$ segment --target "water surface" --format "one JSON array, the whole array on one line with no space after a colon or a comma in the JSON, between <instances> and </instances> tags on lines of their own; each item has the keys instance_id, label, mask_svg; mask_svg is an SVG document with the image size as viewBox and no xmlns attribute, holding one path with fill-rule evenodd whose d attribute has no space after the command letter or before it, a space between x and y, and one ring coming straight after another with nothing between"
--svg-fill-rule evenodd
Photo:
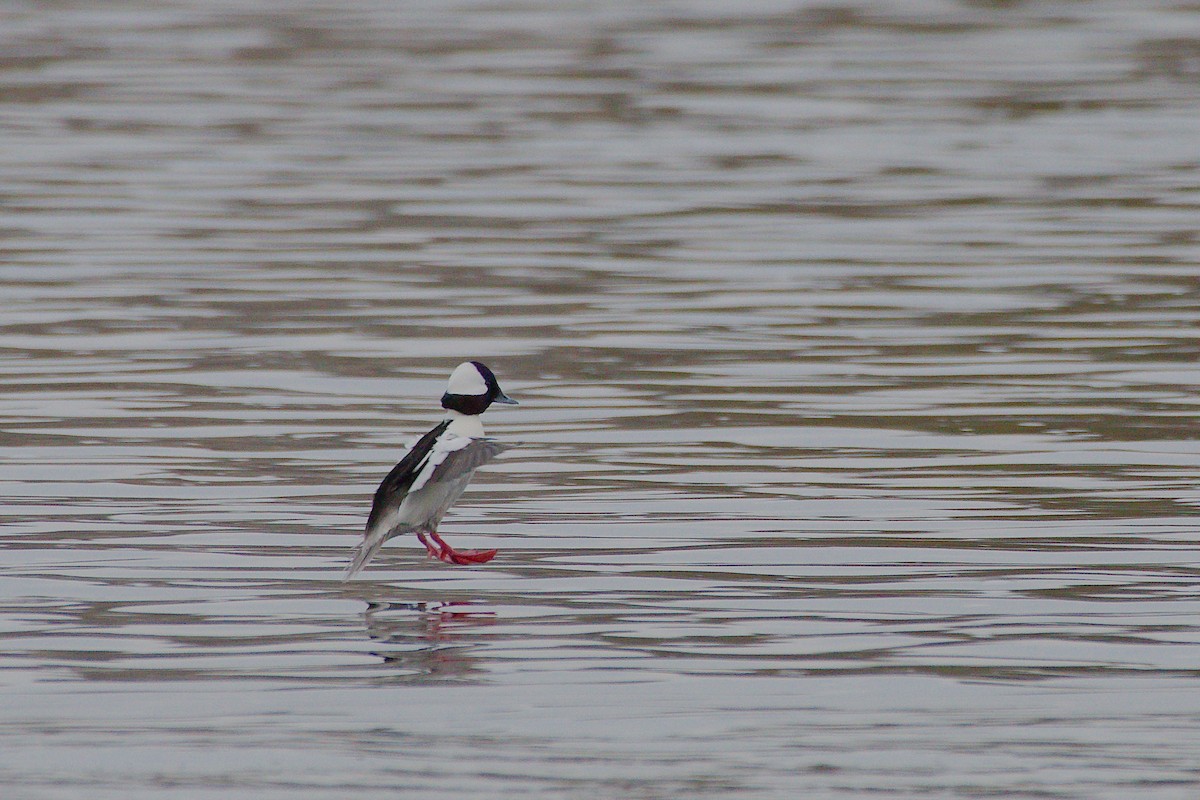
<instances>
[{"instance_id":1,"label":"water surface","mask_svg":"<svg viewBox=\"0 0 1200 800\"><path fill-rule=\"evenodd\" d=\"M612 3L128 3L6 9L0 29L0 490L0 686L0 773L7 798L550 798L815 797L1192 798L1200 781L1200 548L1197 544L1197 386L1200 16L1186 2L826 4ZM488 412L489 433L522 444L485 468L441 530L455 546L501 550L478 569L430 563L416 541L394 540L356 582L339 580L375 487L411 439L434 424L446 374L466 357L486 360L521 406Z\"/></svg>"}]
</instances>

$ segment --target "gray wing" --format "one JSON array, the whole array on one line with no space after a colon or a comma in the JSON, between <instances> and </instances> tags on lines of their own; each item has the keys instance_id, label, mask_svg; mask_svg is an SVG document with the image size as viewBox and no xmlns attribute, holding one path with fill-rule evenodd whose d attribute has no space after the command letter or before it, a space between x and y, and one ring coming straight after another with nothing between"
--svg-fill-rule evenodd
<instances>
[{"instance_id":1,"label":"gray wing","mask_svg":"<svg viewBox=\"0 0 1200 800\"><path fill-rule=\"evenodd\" d=\"M467 439L464 446L432 453L425 467L413 482L410 492L415 492L437 484L457 480L471 473L479 467L489 462L499 454L514 446L489 438Z\"/></svg>"}]
</instances>

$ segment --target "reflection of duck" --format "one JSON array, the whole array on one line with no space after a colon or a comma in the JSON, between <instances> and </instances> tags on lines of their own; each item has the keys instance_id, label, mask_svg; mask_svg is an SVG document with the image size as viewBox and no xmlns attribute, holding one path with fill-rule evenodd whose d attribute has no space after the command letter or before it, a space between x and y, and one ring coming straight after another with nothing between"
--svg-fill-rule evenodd
<instances>
[{"instance_id":1,"label":"reflection of duck","mask_svg":"<svg viewBox=\"0 0 1200 800\"><path fill-rule=\"evenodd\" d=\"M469 655L470 643L454 644L455 634L475 626L493 624L496 620L495 613L471 607L476 604L469 602L390 602L369 601L363 616L368 636L388 649L373 651L386 664L413 670L424 675L445 677L466 675L477 671L474 658Z\"/></svg>"},{"instance_id":2,"label":"reflection of duck","mask_svg":"<svg viewBox=\"0 0 1200 800\"><path fill-rule=\"evenodd\" d=\"M492 403L515 404L500 388L492 371L480 362L461 363L453 372L440 404L448 411L446 418L418 440L386 477L377 490L362 542L356 549L344 577L348 579L360 571L389 539L408 532L414 532L431 556L452 564L484 563L495 557L496 551L456 551L437 534L436 529L442 517L464 491L475 470L509 447L493 439L485 438L480 416Z\"/></svg>"}]
</instances>

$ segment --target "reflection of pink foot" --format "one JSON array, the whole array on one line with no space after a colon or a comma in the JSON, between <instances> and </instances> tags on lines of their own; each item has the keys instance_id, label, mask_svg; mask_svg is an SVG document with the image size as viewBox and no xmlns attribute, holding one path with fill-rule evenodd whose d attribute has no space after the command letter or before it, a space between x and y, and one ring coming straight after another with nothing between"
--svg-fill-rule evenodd
<instances>
[{"instance_id":1,"label":"reflection of pink foot","mask_svg":"<svg viewBox=\"0 0 1200 800\"><path fill-rule=\"evenodd\" d=\"M435 531L428 534L436 544L438 550L422 537L421 538L430 554L435 556L444 562L459 565L487 563L496 556L498 550L462 551L457 551L441 539Z\"/></svg>"}]
</instances>

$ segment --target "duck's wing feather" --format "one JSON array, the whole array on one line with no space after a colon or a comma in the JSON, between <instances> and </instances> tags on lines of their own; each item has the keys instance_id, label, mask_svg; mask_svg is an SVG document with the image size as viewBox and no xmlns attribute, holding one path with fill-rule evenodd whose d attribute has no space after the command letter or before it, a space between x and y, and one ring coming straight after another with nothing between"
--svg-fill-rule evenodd
<instances>
[{"instance_id":1,"label":"duck's wing feather","mask_svg":"<svg viewBox=\"0 0 1200 800\"><path fill-rule=\"evenodd\" d=\"M489 438L441 437L450 421L446 420L436 426L419 440L385 478L376 491L366 531L373 531L384 517L390 517L408 497L422 490L435 491L443 489L443 484L465 482L472 472L512 446Z\"/></svg>"},{"instance_id":2,"label":"duck's wing feather","mask_svg":"<svg viewBox=\"0 0 1200 800\"><path fill-rule=\"evenodd\" d=\"M439 437L449 425L450 420L444 420L420 438L386 476L376 491L367 525L367 531L372 531L381 517L397 508L412 489L412 485L418 478L428 462Z\"/></svg>"},{"instance_id":3,"label":"duck's wing feather","mask_svg":"<svg viewBox=\"0 0 1200 800\"><path fill-rule=\"evenodd\" d=\"M493 459L497 455L512 446L494 439L482 438L453 437L438 442L432 450L428 459L409 489L410 493L445 482L457 481Z\"/></svg>"}]
</instances>

